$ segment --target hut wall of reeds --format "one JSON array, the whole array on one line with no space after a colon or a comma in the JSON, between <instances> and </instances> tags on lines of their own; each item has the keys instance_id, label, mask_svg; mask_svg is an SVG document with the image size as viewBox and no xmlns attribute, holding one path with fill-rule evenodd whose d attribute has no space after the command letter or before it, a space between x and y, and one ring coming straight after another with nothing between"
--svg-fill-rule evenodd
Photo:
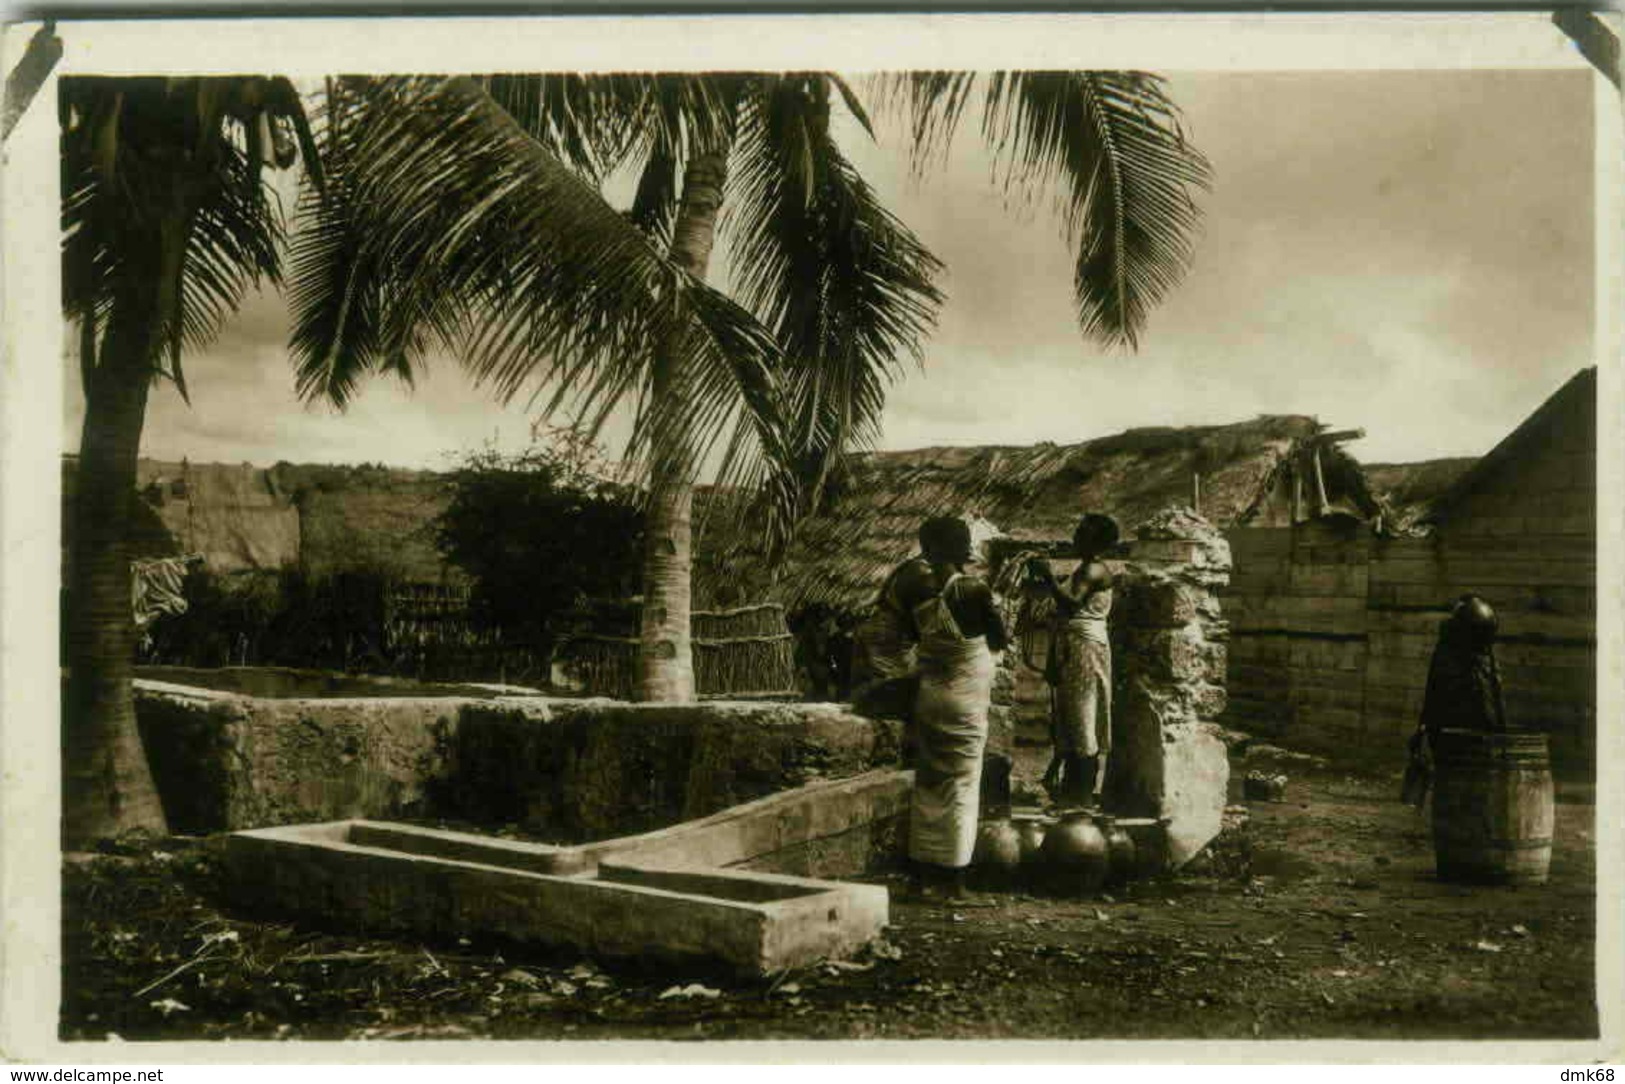
<instances>
[{"instance_id":1,"label":"hut wall of reeds","mask_svg":"<svg viewBox=\"0 0 1625 1084\"><path fill-rule=\"evenodd\" d=\"M208 568L221 573L281 568L299 561L301 542L300 514L289 495L276 489L266 471L247 464L212 464L168 463L143 459L138 464L137 478L145 509L155 513L174 540L180 552L200 555Z\"/></svg>"},{"instance_id":2,"label":"hut wall of reeds","mask_svg":"<svg viewBox=\"0 0 1625 1084\"><path fill-rule=\"evenodd\" d=\"M432 472L398 470L379 466L277 465L268 469L242 464L172 462L144 459L137 464L143 511L155 514L179 552L199 554L210 571L221 576L242 572L272 572L295 566L316 577L363 570L414 583L458 582L457 571L440 557L433 540L432 520L446 506L445 483Z\"/></svg>"},{"instance_id":3,"label":"hut wall of reeds","mask_svg":"<svg viewBox=\"0 0 1625 1084\"><path fill-rule=\"evenodd\" d=\"M450 500L445 475L373 465L346 466L279 463L273 467L140 461L134 554L143 558L201 554L197 567L212 579L211 594L240 597L215 608L222 645L199 644L195 628L182 637L160 637L160 648L186 651L186 656L147 660L189 665L293 665L350 669L354 665L429 680L548 681L552 665L544 650L508 642L471 621L468 577L439 554L433 524ZM794 647L781 604L758 604L736 583L703 599L693 617L697 688L703 695L784 696L797 692ZM621 603L599 608L566 647L565 670L586 693L629 696L636 653L636 605ZM74 459L63 458L64 495L72 496ZM291 638L299 657L281 657Z\"/></svg>"}]
</instances>

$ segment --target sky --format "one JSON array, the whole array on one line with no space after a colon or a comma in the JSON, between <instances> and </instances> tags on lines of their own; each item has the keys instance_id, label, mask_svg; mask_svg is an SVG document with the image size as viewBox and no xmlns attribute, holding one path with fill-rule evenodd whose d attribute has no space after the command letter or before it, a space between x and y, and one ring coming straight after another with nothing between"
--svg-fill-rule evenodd
<instances>
[{"instance_id":1,"label":"sky","mask_svg":"<svg viewBox=\"0 0 1625 1084\"><path fill-rule=\"evenodd\" d=\"M1215 166L1191 273L1152 317L1137 353L1108 352L1081 337L1072 308L1070 251L1049 208L1010 208L991 176L972 116L943 169L920 181L910 176L897 132L882 125L875 144L848 125L842 145L888 206L944 261L946 301L920 367L911 366L889 394L880 446L1072 443L1140 426L1220 424L1294 412L1367 434L1349 449L1366 462L1401 462L1485 453L1577 370L1593 363L1592 83L1586 71L1170 73L1169 92L1183 110L1187 134ZM522 402L503 407L446 361L436 362L412 390L392 380L371 383L345 413L298 403L286 351L287 312L276 296L253 297L210 349L186 358L191 407L167 386L153 395L142 447L149 458L236 462L375 462L438 469L485 445L516 450L528 441L532 422ZM70 362L64 445L76 447L82 408Z\"/></svg>"}]
</instances>

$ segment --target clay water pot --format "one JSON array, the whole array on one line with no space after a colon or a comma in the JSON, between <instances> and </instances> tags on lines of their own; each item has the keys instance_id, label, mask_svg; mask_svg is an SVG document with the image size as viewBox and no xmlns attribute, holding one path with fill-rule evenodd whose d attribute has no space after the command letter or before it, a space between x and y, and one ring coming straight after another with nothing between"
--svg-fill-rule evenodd
<instances>
[{"instance_id":1,"label":"clay water pot","mask_svg":"<svg viewBox=\"0 0 1625 1084\"><path fill-rule=\"evenodd\" d=\"M1109 872L1110 854L1108 840L1087 811L1075 811L1066 814L1045 835L1040 854L1045 880L1051 889L1059 894L1076 896L1094 894L1103 886Z\"/></svg>"},{"instance_id":2,"label":"clay water pot","mask_svg":"<svg viewBox=\"0 0 1625 1084\"><path fill-rule=\"evenodd\" d=\"M1041 849L1046 833L1046 826L1038 820L1027 820L1018 823L1016 827L1018 837L1021 863L1029 868L1038 864Z\"/></svg>"},{"instance_id":3,"label":"clay water pot","mask_svg":"<svg viewBox=\"0 0 1625 1084\"><path fill-rule=\"evenodd\" d=\"M1020 841L1017 829L1009 820L987 820L979 828L972 859L972 868L989 884L1002 885L1010 883L1014 878L1021 861Z\"/></svg>"},{"instance_id":4,"label":"clay water pot","mask_svg":"<svg viewBox=\"0 0 1625 1084\"><path fill-rule=\"evenodd\" d=\"M1119 885L1131 879L1135 874L1138 860L1134 841L1126 829L1116 823L1116 819L1108 815L1097 817L1097 825L1106 839L1108 847L1108 869L1105 883L1112 886Z\"/></svg>"}]
</instances>

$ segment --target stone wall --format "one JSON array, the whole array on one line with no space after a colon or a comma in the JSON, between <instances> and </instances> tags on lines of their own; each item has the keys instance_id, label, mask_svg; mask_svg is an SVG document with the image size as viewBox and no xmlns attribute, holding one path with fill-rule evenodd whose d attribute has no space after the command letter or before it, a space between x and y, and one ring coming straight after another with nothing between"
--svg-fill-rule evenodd
<instances>
[{"instance_id":1,"label":"stone wall","mask_svg":"<svg viewBox=\"0 0 1625 1084\"><path fill-rule=\"evenodd\" d=\"M430 813L426 786L442 769L444 735L453 732L466 700L449 698L262 699L138 680L135 687L137 720L169 823L173 831L188 834L353 817L421 816Z\"/></svg>"},{"instance_id":2,"label":"stone wall","mask_svg":"<svg viewBox=\"0 0 1625 1084\"><path fill-rule=\"evenodd\" d=\"M465 705L446 743L444 768L432 791L436 808L478 824L518 824L560 842L585 842L669 826L820 779L839 779L898 762L899 725L855 716L835 705L711 702L693 705L638 704L610 701L515 700Z\"/></svg>"},{"instance_id":3,"label":"stone wall","mask_svg":"<svg viewBox=\"0 0 1625 1084\"><path fill-rule=\"evenodd\" d=\"M832 705L709 702L690 705L637 705L601 700L402 698L270 700L140 681L137 685L137 718L172 829L197 833L346 818L446 818L494 827L513 824L554 842L584 842L663 827L823 778L843 778L898 761L898 727L849 714Z\"/></svg>"},{"instance_id":4,"label":"stone wall","mask_svg":"<svg viewBox=\"0 0 1625 1084\"><path fill-rule=\"evenodd\" d=\"M1229 763L1218 720L1226 709L1229 635L1217 594L1229 580L1231 549L1216 528L1185 508L1170 508L1143 522L1106 563L1114 574L1114 603L1110 623L1113 648L1113 751L1108 759L1105 800L1107 810L1119 816L1166 824L1165 863L1175 868L1196 854L1218 833L1227 799ZM1025 743L1048 743L1048 690L1041 675L1019 662L1019 646L1008 652L995 691L990 743L1011 741L1011 720ZM1013 542L996 556L993 576L1007 591L1018 575L1010 564L1035 553L1050 557L1059 576L1077 565L1069 543Z\"/></svg>"},{"instance_id":5,"label":"stone wall","mask_svg":"<svg viewBox=\"0 0 1625 1084\"><path fill-rule=\"evenodd\" d=\"M1124 816L1155 817L1167 824L1167 862L1175 868L1199 852L1219 831L1228 791L1229 763L1217 720L1225 709L1228 633L1215 592L1227 582L1231 565L1229 547L1214 527L1185 509L1169 509L1140 526L1117 573L1113 617L1114 669L1113 746L1106 783L1108 808Z\"/></svg>"}]
</instances>

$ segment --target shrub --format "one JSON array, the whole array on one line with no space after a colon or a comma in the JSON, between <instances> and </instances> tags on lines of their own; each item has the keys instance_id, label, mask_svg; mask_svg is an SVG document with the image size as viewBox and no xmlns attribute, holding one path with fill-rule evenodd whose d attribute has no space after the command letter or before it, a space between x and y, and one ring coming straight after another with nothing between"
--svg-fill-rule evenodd
<instances>
[{"instance_id":1,"label":"shrub","mask_svg":"<svg viewBox=\"0 0 1625 1084\"><path fill-rule=\"evenodd\" d=\"M436 522L436 541L442 553L472 579L471 609L476 624L499 631L505 643L523 643L543 652L551 648L568 619L593 599L624 598L636 593L643 520L634 489L615 480L595 446L574 431L548 430L528 451L509 457L490 450L471 455L450 475L451 501Z\"/></svg>"}]
</instances>

